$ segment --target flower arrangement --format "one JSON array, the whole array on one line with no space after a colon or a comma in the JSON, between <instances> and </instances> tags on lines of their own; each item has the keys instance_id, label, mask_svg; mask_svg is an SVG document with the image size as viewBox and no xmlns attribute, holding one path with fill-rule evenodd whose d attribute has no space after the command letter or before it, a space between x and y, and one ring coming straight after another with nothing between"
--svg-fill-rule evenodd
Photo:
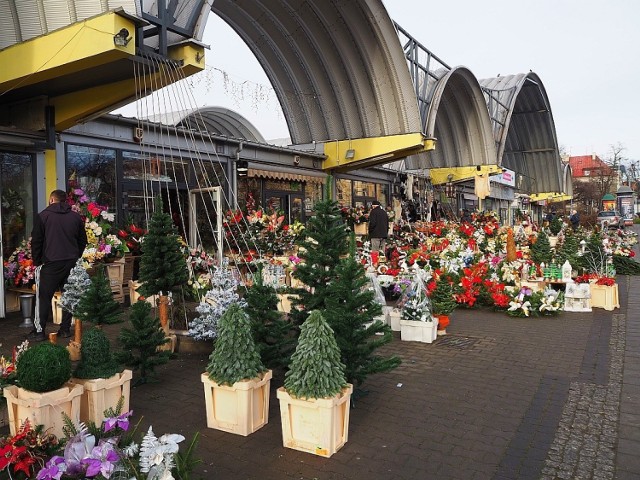
<instances>
[{"instance_id":1,"label":"flower arrangement","mask_svg":"<svg viewBox=\"0 0 640 480\"><path fill-rule=\"evenodd\" d=\"M19 475L25 475L22 478L31 478L37 468L41 468L46 460L55 452L59 445L57 438L53 435L47 433L42 425L33 427L28 420L21 427L19 431L14 436L0 439L0 476L3 478L21 478ZM6 472L6 477L2 474Z\"/></svg>"},{"instance_id":2,"label":"flower arrangement","mask_svg":"<svg viewBox=\"0 0 640 480\"><path fill-rule=\"evenodd\" d=\"M139 255L141 252L141 247L144 237L148 232L148 231L139 227L130 221L121 229L117 233L118 238L125 243L129 251L134 255Z\"/></svg>"},{"instance_id":3,"label":"flower arrangement","mask_svg":"<svg viewBox=\"0 0 640 480\"><path fill-rule=\"evenodd\" d=\"M344 207L341 208L341 214L344 220L351 226L355 224L359 224L364 223L368 221L368 214L364 206L358 206L354 208Z\"/></svg>"},{"instance_id":4,"label":"flower arrangement","mask_svg":"<svg viewBox=\"0 0 640 480\"><path fill-rule=\"evenodd\" d=\"M35 283L35 272L36 268L33 262L31 244L31 237L27 240L23 240L20 244L4 263L4 277L7 287L20 288L29 288Z\"/></svg>"},{"instance_id":5,"label":"flower arrangement","mask_svg":"<svg viewBox=\"0 0 640 480\"><path fill-rule=\"evenodd\" d=\"M99 428L92 424L76 426L66 417L66 438L63 451L56 441L57 452L40 468L35 479L42 480L108 478L131 478L151 480L169 480L190 478L190 469L199 462L190 458L186 461L176 461L184 458L179 452L179 445L185 438L178 434L167 434L157 437L150 426L140 443L133 441L135 432L129 432L131 411L120 414L121 404L115 409L109 409L105 414L105 419ZM186 457L191 456L197 440L197 433L190 445Z\"/></svg>"}]
</instances>

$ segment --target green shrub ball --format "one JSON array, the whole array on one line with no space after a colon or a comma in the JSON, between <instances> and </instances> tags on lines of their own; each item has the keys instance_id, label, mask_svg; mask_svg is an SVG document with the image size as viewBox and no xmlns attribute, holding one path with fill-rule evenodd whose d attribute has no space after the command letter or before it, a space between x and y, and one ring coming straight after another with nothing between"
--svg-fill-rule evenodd
<instances>
[{"instance_id":1,"label":"green shrub ball","mask_svg":"<svg viewBox=\"0 0 640 480\"><path fill-rule=\"evenodd\" d=\"M45 392L52 391L60 388L71 378L72 366L69 354L66 348L61 345L55 345L47 342L32 346L19 356L16 366L17 374L17 379L19 386L27 390L40 393Z\"/></svg>"}]
</instances>

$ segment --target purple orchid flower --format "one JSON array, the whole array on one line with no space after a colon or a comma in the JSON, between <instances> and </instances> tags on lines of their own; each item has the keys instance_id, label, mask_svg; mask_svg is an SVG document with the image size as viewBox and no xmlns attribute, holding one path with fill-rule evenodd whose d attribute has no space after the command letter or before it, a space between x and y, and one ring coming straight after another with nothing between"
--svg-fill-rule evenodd
<instances>
[{"instance_id":1,"label":"purple orchid flower","mask_svg":"<svg viewBox=\"0 0 640 480\"><path fill-rule=\"evenodd\" d=\"M122 414L117 417L112 417L104 419L104 432L107 432L111 430L116 426L122 430L127 431L129 427L129 417L133 414L132 410L129 411Z\"/></svg>"},{"instance_id":2,"label":"purple orchid flower","mask_svg":"<svg viewBox=\"0 0 640 480\"><path fill-rule=\"evenodd\" d=\"M35 480L60 480L62 475L65 473L66 467L64 463L64 458L59 456L52 457L38 473Z\"/></svg>"}]
</instances>

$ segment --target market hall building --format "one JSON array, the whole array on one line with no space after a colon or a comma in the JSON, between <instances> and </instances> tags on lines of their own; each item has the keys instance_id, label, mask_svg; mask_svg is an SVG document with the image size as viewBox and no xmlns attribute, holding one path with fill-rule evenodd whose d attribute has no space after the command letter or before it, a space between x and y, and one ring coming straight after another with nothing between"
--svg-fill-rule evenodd
<instances>
[{"instance_id":1,"label":"market hall building","mask_svg":"<svg viewBox=\"0 0 640 480\"><path fill-rule=\"evenodd\" d=\"M113 1L106 8L100 0L7 1L2 6L3 27L0 32L0 184L2 191L2 255L4 259L31 231L33 214L44 207L51 189L66 189L71 180L93 185L97 202L110 205L119 218L147 215L149 198L162 191L168 203L186 206L178 214L190 219L184 235L193 242L199 202L217 204L218 212L246 201L246 194L287 211L290 220L305 220L322 194L322 184L328 173L334 175L336 198L345 205L367 204L375 198L390 204L394 193L402 192L422 206L427 219L436 201L452 212L463 206L497 211L503 222L510 222L517 207L539 215L543 202L571 198L571 174L561 163L550 104L540 78L534 72L479 80L466 67L450 67L392 20L380 0L353 0L328 9L318 0L298 12L289 1L267 6L250 2L180 0L173 2ZM287 148L268 144L247 122L225 109L196 111L183 92L174 94L172 108L160 111L165 103L157 96L163 86L172 86L205 68L205 46L200 42L209 13L221 16L249 46L268 76L282 106L292 140ZM137 120L103 114L136 100L151 107L140 111ZM175 111L188 112L177 121L168 115ZM334 27L346 24L359 25L357 30Z\"/></svg>"}]
</instances>

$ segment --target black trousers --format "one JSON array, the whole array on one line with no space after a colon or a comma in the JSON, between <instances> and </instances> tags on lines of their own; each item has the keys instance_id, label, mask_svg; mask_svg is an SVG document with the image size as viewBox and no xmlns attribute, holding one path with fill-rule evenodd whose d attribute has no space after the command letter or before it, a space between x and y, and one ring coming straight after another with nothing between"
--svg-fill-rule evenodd
<instances>
[{"instance_id":1,"label":"black trousers","mask_svg":"<svg viewBox=\"0 0 640 480\"><path fill-rule=\"evenodd\" d=\"M53 318L52 303L52 298L57 290L61 290L67 280L71 270L75 265L77 260L73 259L69 260L49 262L43 265L40 272L39 293L38 297L39 301L39 324L40 328L36 327L38 331L45 332L47 323ZM70 331L72 315L64 309L60 327L60 331Z\"/></svg>"}]
</instances>

